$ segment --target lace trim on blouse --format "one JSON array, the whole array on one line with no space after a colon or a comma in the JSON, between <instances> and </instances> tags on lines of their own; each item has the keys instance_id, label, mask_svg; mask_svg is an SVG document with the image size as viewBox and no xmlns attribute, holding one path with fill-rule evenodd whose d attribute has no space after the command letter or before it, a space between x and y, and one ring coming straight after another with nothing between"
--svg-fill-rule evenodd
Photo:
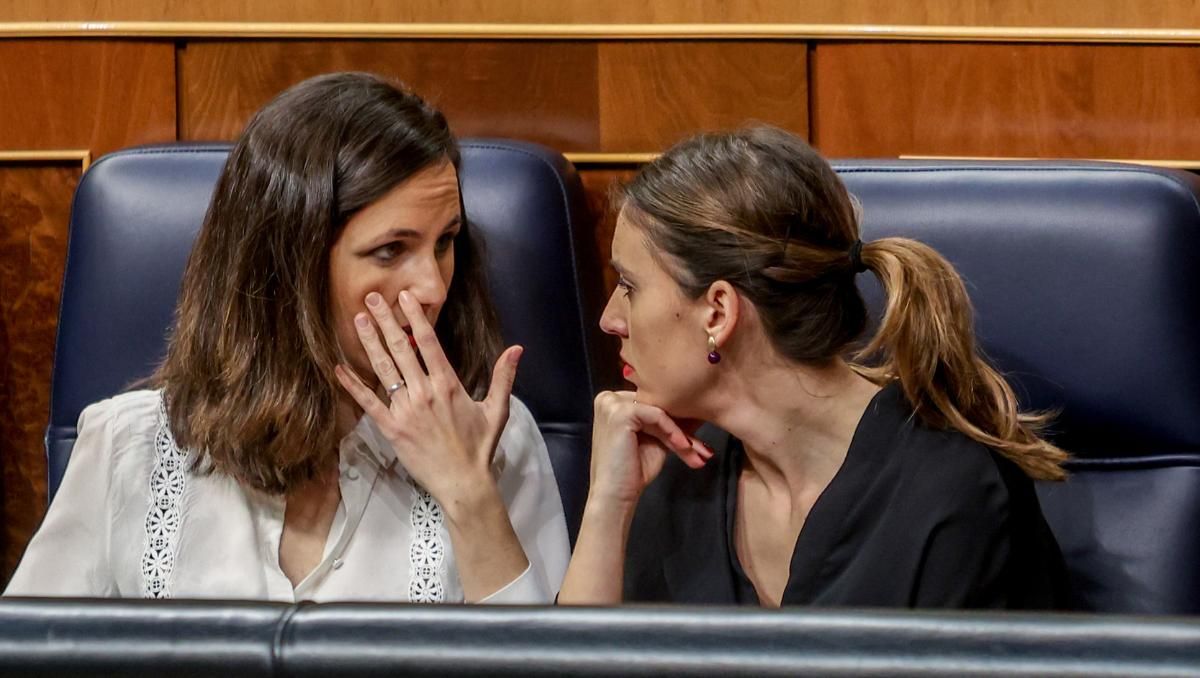
<instances>
[{"instance_id":1,"label":"lace trim on blouse","mask_svg":"<svg viewBox=\"0 0 1200 678\"><path fill-rule=\"evenodd\" d=\"M409 597L411 602L435 603L445 601L445 590L443 577L445 569L445 546L442 536L444 514L441 506L426 490L414 484L414 498L411 514L413 536L410 548L410 574Z\"/></svg>"},{"instance_id":2,"label":"lace trim on blouse","mask_svg":"<svg viewBox=\"0 0 1200 678\"><path fill-rule=\"evenodd\" d=\"M170 598L170 580L175 560L179 531L182 521L181 505L186 483L186 455L179 450L169 429L165 406L160 400L155 444L155 462L149 478L150 492L145 524L146 541L141 561L142 571L142 592L144 598Z\"/></svg>"}]
</instances>

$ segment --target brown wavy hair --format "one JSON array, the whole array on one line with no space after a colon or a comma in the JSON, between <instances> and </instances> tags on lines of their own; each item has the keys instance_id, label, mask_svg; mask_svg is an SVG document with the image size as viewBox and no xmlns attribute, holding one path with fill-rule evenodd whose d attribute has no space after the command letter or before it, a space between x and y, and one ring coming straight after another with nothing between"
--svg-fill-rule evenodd
<instances>
[{"instance_id":1,"label":"brown wavy hair","mask_svg":"<svg viewBox=\"0 0 1200 678\"><path fill-rule=\"evenodd\" d=\"M955 429L1014 461L1029 477L1061 481L1067 453L1040 436L1051 417L1045 413L1021 413L1011 385L978 353L973 327L973 310L962 280L949 262L925 244L906 238L884 238L862 244L857 259L853 253L860 236L855 203L830 165L802 139L774 127L758 126L730 133L699 135L674 146L616 192L616 204L644 232L660 261L687 295L697 299L717 280L726 280L756 306L770 342L779 353L795 362L822 365L841 355L852 359L854 369L881 386L896 379L921 420L934 427ZM876 273L886 294L886 309L877 333L857 351L851 350L869 325L867 307L853 279L861 267Z\"/></svg>"},{"instance_id":2,"label":"brown wavy hair","mask_svg":"<svg viewBox=\"0 0 1200 678\"><path fill-rule=\"evenodd\" d=\"M340 73L311 78L283 92L253 116L227 159L185 270L176 319L165 360L151 380L163 390L171 431L180 447L194 451L194 471L227 474L246 486L278 495L314 476L337 457L336 406L341 390L332 370L342 359L333 327L329 254L348 219L415 174L447 160L459 167L459 148L443 115L415 94L377 76L361 73ZM498 323L487 292L480 242L465 222L454 244L455 272L435 330L468 392L483 393L500 346Z\"/></svg>"}]
</instances>

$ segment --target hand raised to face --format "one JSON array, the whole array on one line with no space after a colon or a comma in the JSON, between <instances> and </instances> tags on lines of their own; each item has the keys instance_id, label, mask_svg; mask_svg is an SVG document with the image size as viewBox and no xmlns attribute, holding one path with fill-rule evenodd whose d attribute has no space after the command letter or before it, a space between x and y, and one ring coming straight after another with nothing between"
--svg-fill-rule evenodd
<instances>
[{"instance_id":1,"label":"hand raised to face","mask_svg":"<svg viewBox=\"0 0 1200 678\"><path fill-rule=\"evenodd\" d=\"M394 447L398 458L413 479L434 496L451 515L456 505L469 505L484 489L494 491L490 465L499 439L509 416L509 400L522 347L509 347L496 362L489 392L481 402L471 399L441 347L436 334L418 302L406 290L399 293L399 307L410 327L407 332L382 296L374 292L366 296L367 312L355 315L357 334L381 386L382 394L366 385L347 365L335 369L338 380Z\"/></svg>"}]
</instances>

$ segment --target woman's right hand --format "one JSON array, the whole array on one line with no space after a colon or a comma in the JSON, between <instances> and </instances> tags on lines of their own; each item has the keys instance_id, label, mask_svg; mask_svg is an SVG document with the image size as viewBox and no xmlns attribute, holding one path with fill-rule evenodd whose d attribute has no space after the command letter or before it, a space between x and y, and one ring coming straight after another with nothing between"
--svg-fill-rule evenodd
<instances>
[{"instance_id":1,"label":"woman's right hand","mask_svg":"<svg viewBox=\"0 0 1200 678\"><path fill-rule=\"evenodd\" d=\"M595 399L592 443L590 488L582 522L571 560L557 600L561 604L613 605L622 601L622 585L628 534L636 505L643 491L661 471L669 454L676 454L691 468L703 467L714 454L703 443L691 437L661 408L637 402L633 392L601 392Z\"/></svg>"},{"instance_id":2,"label":"woman's right hand","mask_svg":"<svg viewBox=\"0 0 1200 678\"><path fill-rule=\"evenodd\" d=\"M660 474L668 454L675 454L691 468L701 468L714 454L705 444L690 436L661 408L637 402L633 392L625 391L616 392L606 391L595 397L592 445L589 502L599 501L624 509L632 509L649 483Z\"/></svg>"}]
</instances>

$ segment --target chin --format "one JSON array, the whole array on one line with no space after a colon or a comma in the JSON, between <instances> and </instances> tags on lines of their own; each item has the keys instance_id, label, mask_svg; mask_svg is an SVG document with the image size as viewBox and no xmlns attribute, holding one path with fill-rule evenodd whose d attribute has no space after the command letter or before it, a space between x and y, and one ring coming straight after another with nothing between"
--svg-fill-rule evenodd
<instances>
[{"instance_id":1,"label":"chin","mask_svg":"<svg viewBox=\"0 0 1200 678\"><path fill-rule=\"evenodd\" d=\"M663 395L636 385L634 391L635 399L640 403L649 405L660 408L669 413L676 409L679 403L674 399L662 397Z\"/></svg>"}]
</instances>

